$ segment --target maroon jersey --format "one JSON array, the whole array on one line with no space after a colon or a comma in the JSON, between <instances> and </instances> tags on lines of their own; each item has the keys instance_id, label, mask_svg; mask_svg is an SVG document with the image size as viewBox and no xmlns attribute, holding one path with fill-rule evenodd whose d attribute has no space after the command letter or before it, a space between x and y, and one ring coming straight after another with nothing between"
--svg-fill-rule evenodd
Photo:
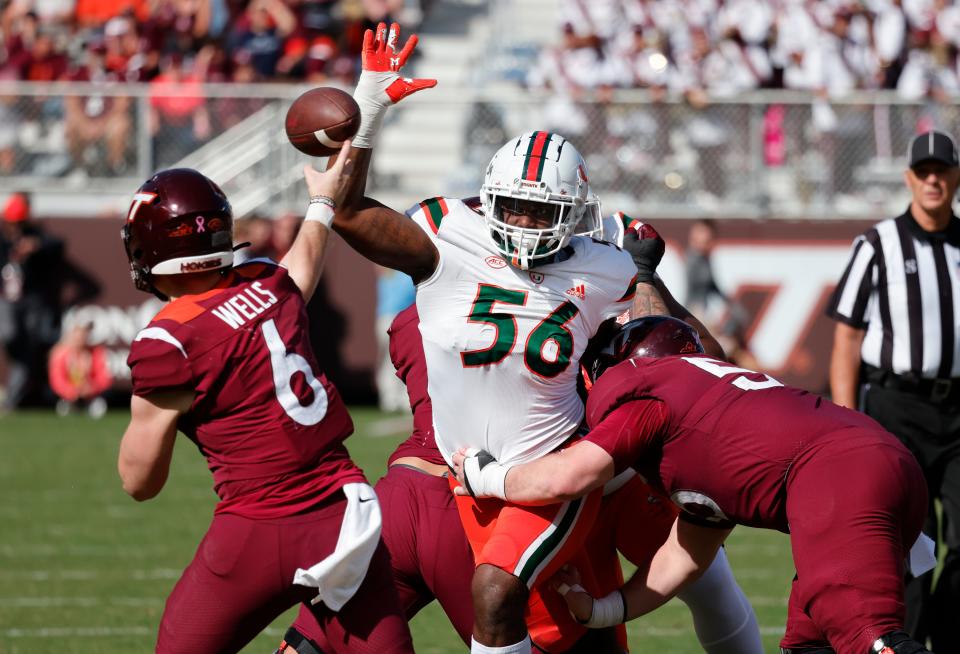
<instances>
[{"instance_id":1,"label":"maroon jersey","mask_svg":"<svg viewBox=\"0 0 960 654\"><path fill-rule=\"evenodd\" d=\"M613 456L617 473L632 465L652 483L660 486L689 517L705 524L726 527L738 524L788 531L785 494L793 475L818 451L837 452L886 442L895 447L900 444L867 416L838 406L806 391L785 386L763 374L745 370L701 355L624 361L604 373L591 390L587 405L587 420L592 430L586 437Z\"/></svg>"},{"instance_id":2,"label":"maroon jersey","mask_svg":"<svg viewBox=\"0 0 960 654\"><path fill-rule=\"evenodd\" d=\"M196 443L207 460L220 501L216 510L255 518L282 517L310 509L347 482L364 481L363 473L353 464L342 442L353 430L352 422L335 387L320 372L308 340L307 319L303 297L285 269L270 262L256 261L234 268L214 289L202 294L181 297L169 303L135 339L129 357L134 394L142 396L166 390L190 389L196 393L191 409L179 419L178 428Z\"/></svg>"},{"instance_id":3,"label":"maroon jersey","mask_svg":"<svg viewBox=\"0 0 960 654\"><path fill-rule=\"evenodd\" d=\"M429 462L441 465L447 465L436 445L433 428L432 405L427 389L427 371L421 336L419 329L419 318L415 304L400 312L393 321L388 331L390 338L389 353L397 372L397 376L406 386L410 404L413 414L413 433L407 440L401 443L389 458L388 465L400 457L417 457Z\"/></svg>"}]
</instances>

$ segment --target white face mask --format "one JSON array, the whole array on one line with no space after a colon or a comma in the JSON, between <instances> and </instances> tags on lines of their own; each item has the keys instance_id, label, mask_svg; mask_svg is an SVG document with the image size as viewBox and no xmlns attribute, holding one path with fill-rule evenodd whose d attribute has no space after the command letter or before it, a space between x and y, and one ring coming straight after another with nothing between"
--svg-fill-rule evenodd
<instances>
[{"instance_id":1,"label":"white face mask","mask_svg":"<svg viewBox=\"0 0 960 654\"><path fill-rule=\"evenodd\" d=\"M527 230L523 230L523 233L511 232L509 236L513 246L518 249L524 249L532 251L538 247L540 239L537 231Z\"/></svg>"}]
</instances>

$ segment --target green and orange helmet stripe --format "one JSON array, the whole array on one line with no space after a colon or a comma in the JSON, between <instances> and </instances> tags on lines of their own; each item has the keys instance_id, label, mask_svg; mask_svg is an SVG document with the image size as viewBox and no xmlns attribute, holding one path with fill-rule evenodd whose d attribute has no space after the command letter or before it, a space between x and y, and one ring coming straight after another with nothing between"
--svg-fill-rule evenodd
<instances>
[{"instance_id":1,"label":"green and orange helmet stripe","mask_svg":"<svg viewBox=\"0 0 960 654\"><path fill-rule=\"evenodd\" d=\"M540 131L536 131L531 138L525 156L523 166L523 179L529 181L540 181L543 171L546 155L550 142L554 135L548 132Z\"/></svg>"}]
</instances>

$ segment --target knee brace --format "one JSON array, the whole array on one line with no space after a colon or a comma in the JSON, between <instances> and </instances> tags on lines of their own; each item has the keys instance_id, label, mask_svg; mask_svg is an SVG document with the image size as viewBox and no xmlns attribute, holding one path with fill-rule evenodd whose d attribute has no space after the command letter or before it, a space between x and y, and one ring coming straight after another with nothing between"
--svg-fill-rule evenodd
<instances>
[{"instance_id":1,"label":"knee brace","mask_svg":"<svg viewBox=\"0 0 960 654\"><path fill-rule=\"evenodd\" d=\"M298 630L291 626L288 629L278 649L274 654L283 654L287 647L293 648L299 654L324 654L313 641L301 634Z\"/></svg>"},{"instance_id":2,"label":"knee brace","mask_svg":"<svg viewBox=\"0 0 960 654\"><path fill-rule=\"evenodd\" d=\"M913 639L909 634L903 631L895 631L884 635L877 639L871 647L869 654L930 654L926 647Z\"/></svg>"}]
</instances>

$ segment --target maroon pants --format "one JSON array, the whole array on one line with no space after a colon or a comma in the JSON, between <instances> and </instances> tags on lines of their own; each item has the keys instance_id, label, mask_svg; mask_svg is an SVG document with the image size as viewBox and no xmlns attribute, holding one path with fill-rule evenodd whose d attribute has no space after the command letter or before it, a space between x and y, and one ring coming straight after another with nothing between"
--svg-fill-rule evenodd
<instances>
[{"instance_id":1,"label":"maroon pants","mask_svg":"<svg viewBox=\"0 0 960 654\"><path fill-rule=\"evenodd\" d=\"M433 476L419 470L395 464L389 468L385 477L380 479L375 488L383 515L382 538L389 552L393 576L404 612L409 619L436 598L460 637L469 645L472 631L473 613L471 586L474 569L473 556L461 525L454 498L446 478ZM313 615L302 606L294 625L299 632L323 647L323 640Z\"/></svg>"},{"instance_id":2,"label":"maroon pants","mask_svg":"<svg viewBox=\"0 0 960 654\"><path fill-rule=\"evenodd\" d=\"M876 434L849 433L823 446L795 465L788 478L786 509L790 528L792 549L797 573L789 599L787 627L781 645L787 649L831 645L838 654L866 654L877 637L902 628L905 610L903 581L904 561L919 534L926 513L927 493L923 475L913 455L891 436L878 444Z\"/></svg>"},{"instance_id":3,"label":"maroon pants","mask_svg":"<svg viewBox=\"0 0 960 654\"><path fill-rule=\"evenodd\" d=\"M230 514L216 515L198 550L168 598L161 622L156 650L160 654L232 653L238 651L283 612L298 603L313 616L314 622L325 635L326 651L332 653L380 654L413 652L412 640L390 576L388 555L382 545L372 560L365 579L354 597L336 614L322 604L310 605L317 590L292 584L296 568L307 568L331 554L336 545L347 500L340 498L313 512L272 520L254 520Z\"/></svg>"}]
</instances>

